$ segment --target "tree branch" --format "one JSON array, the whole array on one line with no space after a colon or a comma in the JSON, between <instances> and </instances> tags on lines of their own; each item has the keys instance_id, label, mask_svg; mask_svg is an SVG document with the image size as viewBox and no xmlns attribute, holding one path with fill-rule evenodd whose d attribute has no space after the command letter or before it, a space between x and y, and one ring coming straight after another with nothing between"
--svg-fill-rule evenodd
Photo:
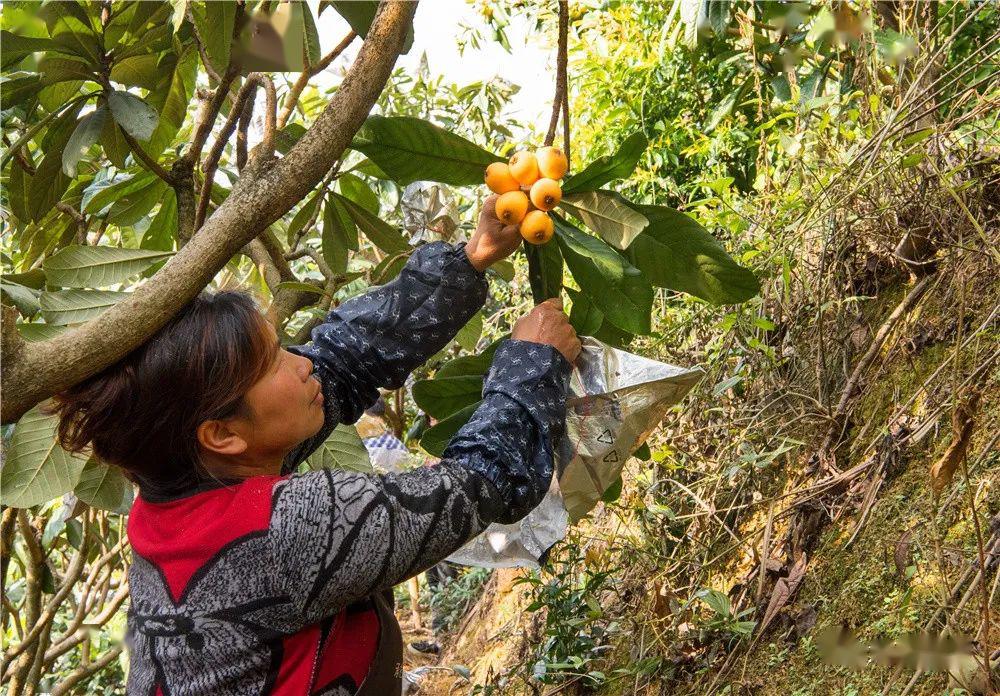
<instances>
[{"instance_id":1,"label":"tree branch","mask_svg":"<svg viewBox=\"0 0 1000 696\"><path fill-rule=\"evenodd\" d=\"M357 35L352 29L341 42L315 65L302 72L285 98L281 113L278 118L276 126L279 130L286 125L298 102L299 97L311 78L328 67L351 43Z\"/></svg>"},{"instance_id":2,"label":"tree branch","mask_svg":"<svg viewBox=\"0 0 1000 696\"><path fill-rule=\"evenodd\" d=\"M364 121L389 78L418 4L414 2L384 1L380 8L355 62L324 111L286 156L266 167L251 166L202 229L150 279L92 321L46 341L31 344L18 360L4 359L5 397L0 408L0 421L13 422L40 401L110 366L144 342L197 294L243 246L294 206L316 185L340 157Z\"/></svg>"},{"instance_id":3,"label":"tree branch","mask_svg":"<svg viewBox=\"0 0 1000 696\"><path fill-rule=\"evenodd\" d=\"M239 73L239 65L231 62L228 70L214 91L211 98L204 103L203 107L199 112L193 137L190 146L181 158L193 165L197 163L199 158L217 117L230 92L232 85Z\"/></svg>"},{"instance_id":4,"label":"tree branch","mask_svg":"<svg viewBox=\"0 0 1000 696\"><path fill-rule=\"evenodd\" d=\"M151 171L168 184L174 184L170 173L165 169L151 157L146 152L138 142L121 127L119 130L135 156Z\"/></svg>"},{"instance_id":5,"label":"tree branch","mask_svg":"<svg viewBox=\"0 0 1000 696\"><path fill-rule=\"evenodd\" d=\"M568 0L557 0L559 8L558 13L558 42L555 92L552 104L552 109L549 126L544 142L544 146L551 146L554 141L560 111L563 107L567 86L566 82L567 72L568 18Z\"/></svg>"},{"instance_id":6,"label":"tree branch","mask_svg":"<svg viewBox=\"0 0 1000 696\"><path fill-rule=\"evenodd\" d=\"M274 87L270 77L262 73L250 73L237 95L230 113L219 134L203 168L204 179L194 222L194 232L198 231L204 222L207 213L214 176L225 147L232 135L247 103L252 101L258 86L263 86L267 93L267 107L264 139L261 144L264 148L267 157L273 156L274 148L274 114L276 107L276 99Z\"/></svg>"}]
</instances>

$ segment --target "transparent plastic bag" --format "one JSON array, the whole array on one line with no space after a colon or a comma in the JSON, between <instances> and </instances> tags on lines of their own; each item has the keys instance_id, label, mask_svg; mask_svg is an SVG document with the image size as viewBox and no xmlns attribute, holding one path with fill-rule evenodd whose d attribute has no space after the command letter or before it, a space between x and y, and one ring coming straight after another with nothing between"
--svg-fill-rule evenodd
<instances>
[{"instance_id":1,"label":"transparent plastic bag","mask_svg":"<svg viewBox=\"0 0 1000 696\"><path fill-rule=\"evenodd\" d=\"M550 546L564 537L570 524L584 517L617 480L627 459L659 425L669 408L679 402L704 374L700 368L687 369L656 361L613 348L589 337L583 337L583 350L572 374L567 401L566 433L556 452L556 475L548 493L541 503L520 522L509 525L493 524L447 559L460 564L488 567L539 566L539 560Z\"/></svg>"}]
</instances>

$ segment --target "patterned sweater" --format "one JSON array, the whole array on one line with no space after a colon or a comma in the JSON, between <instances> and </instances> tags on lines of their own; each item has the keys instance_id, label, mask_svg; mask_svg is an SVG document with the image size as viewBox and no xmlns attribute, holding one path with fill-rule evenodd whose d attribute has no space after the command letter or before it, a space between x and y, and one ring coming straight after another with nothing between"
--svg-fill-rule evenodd
<instances>
[{"instance_id":1,"label":"patterned sweater","mask_svg":"<svg viewBox=\"0 0 1000 696\"><path fill-rule=\"evenodd\" d=\"M340 305L312 332L311 343L289 349L312 360L324 394L325 423L322 430L287 455L282 475L223 482L200 482L186 491L166 495L141 488L127 524L134 557L129 576L131 595L127 635L130 663L127 688L129 694L174 696L220 694L356 694L399 692L399 628L383 599L393 586L439 562L494 520L507 523L520 519L542 500L552 477L554 440L561 435L565 413L564 393L571 366L550 346L509 340L499 348L485 382L483 403L452 440L439 465L396 475L367 475L340 470L292 473L338 423L352 423L378 398L378 388L400 388L410 371L444 347L486 300L486 280L469 263L463 248L439 242L418 248L396 280ZM393 671L391 687L371 675L387 643Z\"/></svg>"}]
</instances>

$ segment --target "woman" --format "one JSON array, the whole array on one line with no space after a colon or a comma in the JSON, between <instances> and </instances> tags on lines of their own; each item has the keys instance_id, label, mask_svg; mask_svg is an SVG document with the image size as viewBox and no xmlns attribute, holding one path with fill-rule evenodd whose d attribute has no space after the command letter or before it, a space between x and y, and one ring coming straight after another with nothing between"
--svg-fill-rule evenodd
<instances>
[{"instance_id":1,"label":"woman","mask_svg":"<svg viewBox=\"0 0 1000 696\"><path fill-rule=\"evenodd\" d=\"M396 694L401 684L401 641L390 588L442 560L492 521L517 521L541 501L552 477L553 443L563 428L565 382L581 345L556 300L544 303L517 322L510 339L498 349L486 379L482 404L450 443L440 465L385 477L334 470L292 474L338 423L352 423L378 398L378 388L400 388L410 371L443 348L486 300L485 268L512 253L521 241L516 227L501 227L488 199L469 245L428 244L416 250L396 280L339 306L312 332L312 343L282 350L275 332L245 294L228 292L199 296L144 345L113 366L57 397L61 440L69 450L92 445L98 456L125 469L141 490L127 522L133 553L127 639L130 649L128 694Z\"/></svg>"}]
</instances>

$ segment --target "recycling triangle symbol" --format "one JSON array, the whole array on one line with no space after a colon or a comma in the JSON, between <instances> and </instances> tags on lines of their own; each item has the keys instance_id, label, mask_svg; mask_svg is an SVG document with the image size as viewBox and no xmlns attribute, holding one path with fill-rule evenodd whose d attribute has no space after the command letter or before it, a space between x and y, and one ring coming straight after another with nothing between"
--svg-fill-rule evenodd
<instances>
[{"instance_id":1,"label":"recycling triangle symbol","mask_svg":"<svg viewBox=\"0 0 1000 696\"><path fill-rule=\"evenodd\" d=\"M600 442L607 444L613 444L614 438L610 428L603 431L596 439Z\"/></svg>"},{"instance_id":2,"label":"recycling triangle symbol","mask_svg":"<svg viewBox=\"0 0 1000 696\"><path fill-rule=\"evenodd\" d=\"M619 461L619 458L616 450L613 450L605 456L602 461L606 463L615 463Z\"/></svg>"}]
</instances>

